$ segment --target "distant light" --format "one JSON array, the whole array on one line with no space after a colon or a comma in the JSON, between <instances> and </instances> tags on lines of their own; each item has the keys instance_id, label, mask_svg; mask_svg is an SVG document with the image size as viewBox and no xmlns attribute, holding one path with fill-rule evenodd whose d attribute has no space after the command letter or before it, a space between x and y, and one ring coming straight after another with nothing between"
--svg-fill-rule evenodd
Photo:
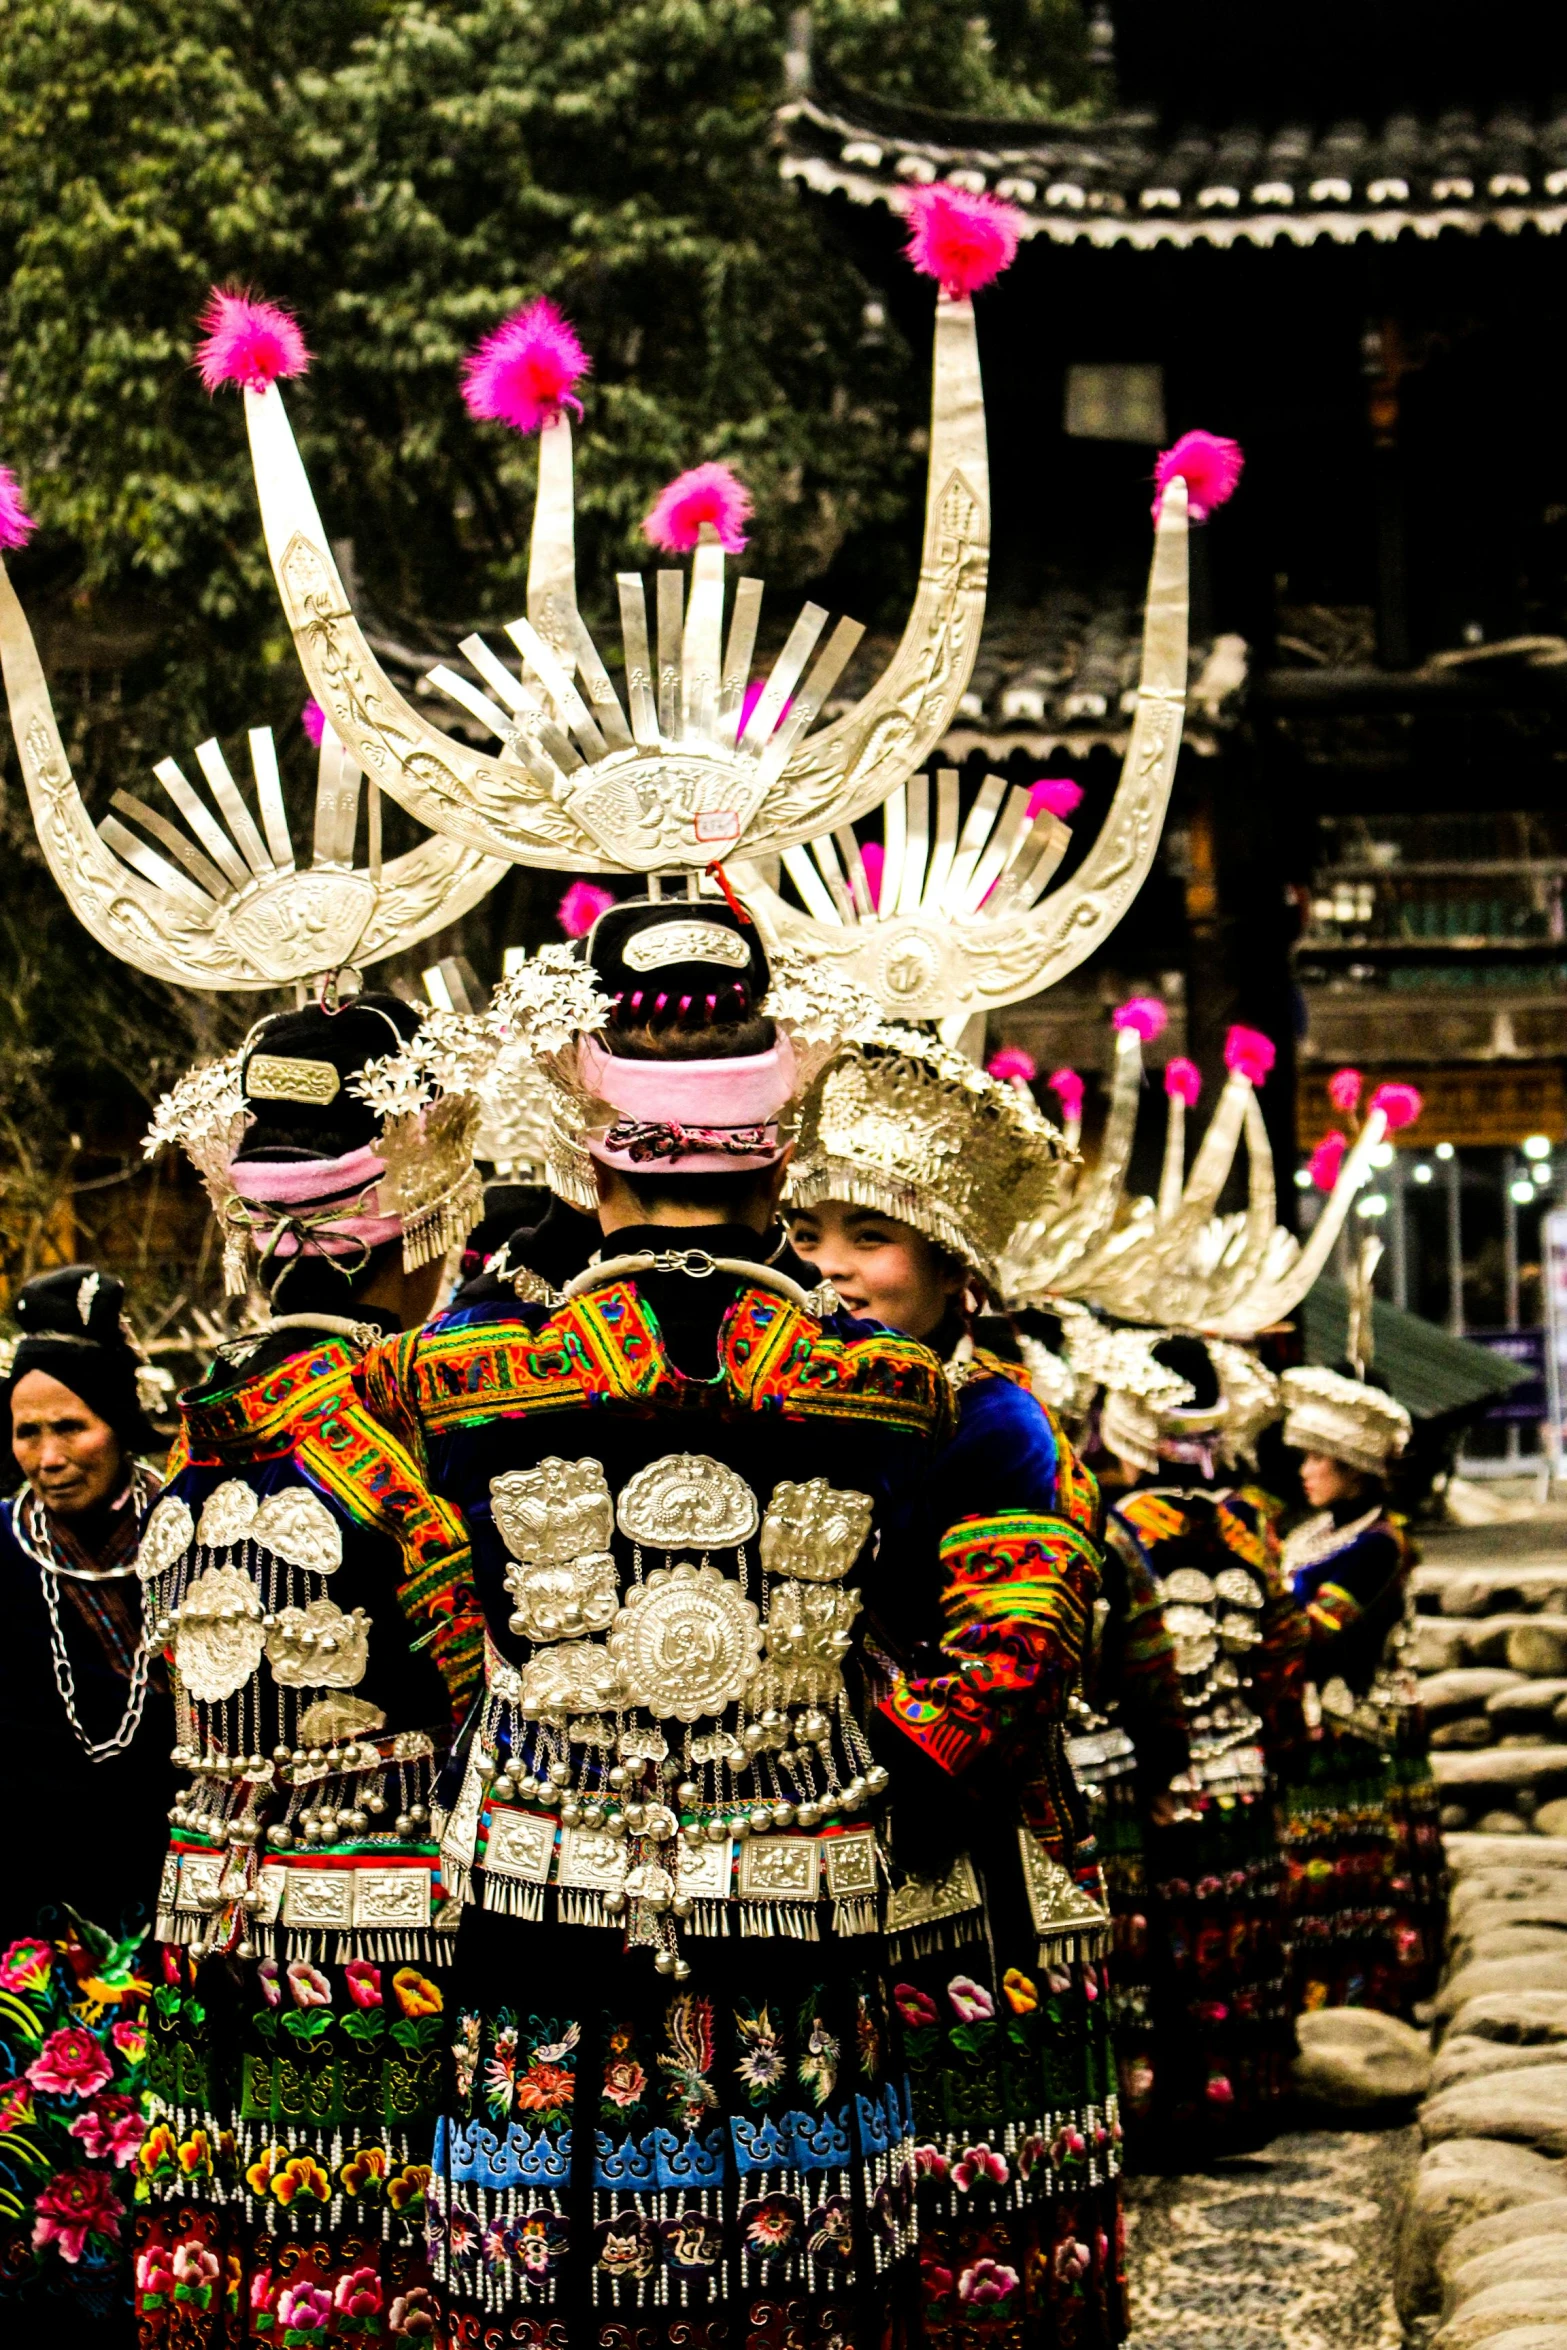
<instances>
[{"instance_id":1,"label":"distant light","mask_svg":"<svg viewBox=\"0 0 1567 2350\"><path fill-rule=\"evenodd\" d=\"M1513 1181L1510 1187L1510 1197L1517 1205L1532 1205L1536 1196L1534 1187L1526 1178Z\"/></svg>"},{"instance_id":2,"label":"distant light","mask_svg":"<svg viewBox=\"0 0 1567 2350\"><path fill-rule=\"evenodd\" d=\"M1379 1193L1370 1193L1357 1203L1357 1213L1364 1218L1376 1218L1385 1215L1388 1211L1389 1202L1386 1195Z\"/></svg>"},{"instance_id":3,"label":"distant light","mask_svg":"<svg viewBox=\"0 0 1567 2350\"><path fill-rule=\"evenodd\" d=\"M1310 1190L1312 1186L1312 1177L1307 1167L1300 1167L1295 1171L1294 1180L1296 1187L1303 1191Z\"/></svg>"},{"instance_id":4,"label":"distant light","mask_svg":"<svg viewBox=\"0 0 1567 2350\"><path fill-rule=\"evenodd\" d=\"M1411 1170L1412 1180L1419 1184L1429 1184L1433 1178L1433 1169L1429 1164L1421 1162L1414 1165Z\"/></svg>"},{"instance_id":5,"label":"distant light","mask_svg":"<svg viewBox=\"0 0 1567 2350\"><path fill-rule=\"evenodd\" d=\"M1448 1142L1440 1142L1435 1147L1434 1154L1437 1159L1443 1161L1451 1160L1454 1155L1454 1146Z\"/></svg>"},{"instance_id":6,"label":"distant light","mask_svg":"<svg viewBox=\"0 0 1567 2350\"><path fill-rule=\"evenodd\" d=\"M1372 1167L1380 1170L1388 1168L1395 1162L1395 1146L1384 1141L1370 1152L1370 1163Z\"/></svg>"},{"instance_id":7,"label":"distant light","mask_svg":"<svg viewBox=\"0 0 1567 2350\"><path fill-rule=\"evenodd\" d=\"M1531 1135L1524 1139L1521 1146L1524 1156L1531 1160L1547 1159L1551 1155L1552 1144L1548 1137L1541 1135Z\"/></svg>"}]
</instances>

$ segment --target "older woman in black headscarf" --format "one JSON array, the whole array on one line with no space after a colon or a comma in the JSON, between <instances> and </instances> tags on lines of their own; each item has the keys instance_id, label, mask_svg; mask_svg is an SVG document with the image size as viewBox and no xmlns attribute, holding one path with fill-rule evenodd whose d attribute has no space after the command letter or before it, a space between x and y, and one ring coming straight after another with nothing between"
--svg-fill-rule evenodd
<instances>
[{"instance_id":1,"label":"older woman in black headscarf","mask_svg":"<svg viewBox=\"0 0 1567 2350\"><path fill-rule=\"evenodd\" d=\"M140 1944L154 1912L172 1788L173 1709L164 1673L144 1652L137 1554L142 1521L160 1489L137 1455L160 1448L137 1388L145 1366L122 1319L123 1285L89 1266L72 1266L28 1282L13 1303L21 1334L0 1391L0 1422L21 1487L0 1506L0 1716L9 1800L0 1870L0 2330L47 2316L75 2337L113 2344L132 2339L130 2184L144 2127L147 1974Z\"/></svg>"},{"instance_id":2,"label":"older woman in black headscarf","mask_svg":"<svg viewBox=\"0 0 1567 2350\"><path fill-rule=\"evenodd\" d=\"M0 1385L0 1412L21 1488L0 1510L0 1722L5 1723L11 1797L0 1891L0 1946L21 1934L62 1931L67 1906L116 1936L135 1933L152 1915L172 1793L172 1713L165 1678L142 1650L140 1589L135 1570L140 1523L158 1494L158 1480L137 1456L162 1449L137 1389L146 1368L122 1318L123 1284L88 1265L40 1275L19 1291L13 1310L21 1331L8 1377Z\"/></svg>"}]
</instances>

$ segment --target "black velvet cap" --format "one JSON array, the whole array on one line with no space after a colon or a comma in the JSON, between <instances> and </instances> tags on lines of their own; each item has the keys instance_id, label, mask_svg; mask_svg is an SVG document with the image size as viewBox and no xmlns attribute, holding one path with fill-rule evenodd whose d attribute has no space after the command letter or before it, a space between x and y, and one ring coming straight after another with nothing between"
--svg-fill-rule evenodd
<instances>
[{"instance_id":1,"label":"black velvet cap","mask_svg":"<svg viewBox=\"0 0 1567 2350\"><path fill-rule=\"evenodd\" d=\"M683 1002L690 1004L689 1023L697 1027L748 1021L760 1005L770 982L770 968L756 924L739 916L726 901L704 899L699 902L631 900L616 904L600 917L587 941L587 958L609 997L618 998L617 1025L674 1021Z\"/></svg>"},{"instance_id":2,"label":"black velvet cap","mask_svg":"<svg viewBox=\"0 0 1567 2350\"><path fill-rule=\"evenodd\" d=\"M9 1375L0 1385L4 1443L10 1447L11 1399L16 1384L33 1370L57 1380L113 1429L132 1454L160 1448L163 1442L148 1420L137 1395L136 1374L140 1359L122 1329L125 1293L122 1282L83 1263L36 1276L18 1292L12 1311L21 1331Z\"/></svg>"},{"instance_id":3,"label":"black velvet cap","mask_svg":"<svg viewBox=\"0 0 1567 2350\"><path fill-rule=\"evenodd\" d=\"M259 1024L247 1044L242 1070L243 1096L253 1119L235 1156L238 1162L268 1156L337 1157L371 1143L380 1128L377 1114L351 1090L349 1081L369 1063L395 1052L418 1031L421 1016L415 1008L389 993L374 991L347 1000L330 1012L317 1003L276 1014Z\"/></svg>"}]
</instances>

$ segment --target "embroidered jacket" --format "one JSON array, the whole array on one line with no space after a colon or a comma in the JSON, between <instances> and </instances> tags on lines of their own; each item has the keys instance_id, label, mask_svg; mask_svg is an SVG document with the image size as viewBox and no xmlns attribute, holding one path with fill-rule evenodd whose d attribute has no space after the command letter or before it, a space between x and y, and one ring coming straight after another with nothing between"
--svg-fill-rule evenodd
<instances>
[{"instance_id":1,"label":"embroidered jacket","mask_svg":"<svg viewBox=\"0 0 1567 2350\"><path fill-rule=\"evenodd\" d=\"M805 1911L831 1894L838 1918L875 1900L874 1854L858 1821L887 1781L864 1742L864 1615L899 1652L938 1632L935 1576L914 1528L887 1539L895 1497L919 1485L932 1441L948 1433L952 1404L938 1362L920 1345L840 1314L823 1323L762 1279L717 1273L700 1282L610 1276L553 1309L501 1298L461 1307L367 1355L358 1389L384 1430L468 1524L486 1633L488 1697L444 1842L451 1863L479 1868L485 1905L541 1919L551 1890L561 1922L608 1923L631 1899L630 1938L668 1943L669 1893L702 1905L696 1932L712 1906L739 1901L742 1921L770 1902ZM653 1293L670 1309L697 1295L718 1321L700 1340L711 1374L680 1367L661 1327Z\"/></svg>"},{"instance_id":2,"label":"embroidered jacket","mask_svg":"<svg viewBox=\"0 0 1567 2350\"><path fill-rule=\"evenodd\" d=\"M368 1413L350 1381L357 1350L332 1333L300 1348L293 1331L276 1334L234 1367L221 1363L185 1398L164 1494L148 1521L141 1554L148 1620L158 1626L174 1672L178 1753L190 1777L165 1869L158 1930L165 1940L227 1950L241 1940L286 1954L351 1956L382 1933L405 1935L410 1955L434 1955L429 1936L441 1893L427 1826L432 1777L449 1739L450 1698L477 1683L479 1640L462 1518L427 1492L413 1459Z\"/></svg>"},{"instance_id":3,"label":"embroidered jacket","mask_svg":"<svg viewBox=\"0 0 1567 2350\"><path fill-rule=\"evenodd\" d=\"M1302 1614L1308 1646L1306 1671L1319 1685L1339 1677L1356 1696L1368 1693L1389 1638L1403 1616L1408 1579L1416 1557L1402 1524L1378 1503L1338 1524L1332 1511L1320 1512L1294 1529L1284 1544L1283 1565L1289 1588Z\"/></svg>"}]
</instances>

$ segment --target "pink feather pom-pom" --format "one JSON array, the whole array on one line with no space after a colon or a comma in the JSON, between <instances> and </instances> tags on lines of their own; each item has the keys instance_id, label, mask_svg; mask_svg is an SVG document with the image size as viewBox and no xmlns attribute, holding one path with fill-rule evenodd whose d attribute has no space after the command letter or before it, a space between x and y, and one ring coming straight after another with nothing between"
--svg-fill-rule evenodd
<instances>
[{"instance_id":1,"label":"pink feather pom-pom","mask_svg":"<svg viewBox=\"0 0 1567 2350\"><path fill-rule=\"evenodd\" d=\"M522 433L536 433L557 419L564 407L582 415L582 404L574 395L575 387L592 365L571 324L548 297L539 297L514 312L480 342L462 364L462 394L468 410L475 419L499 421Z\"/></svg>"},{"instance_id":2,"label":"pink feather pom-pom","mask_svg":"<svg viewBox=\"0 0 1567 2350\"><path fill-rule=\"evenodd\" d=\"M1327 1081L1327 1094L1331 1105L1338 1113L1346 1115L1353 1112L1359 1104L1364 1084L1362 1072L1345 1066L1333 1072Z\"/></svg>"},{"instance_id":3,"label":"pink feather pom-pom","mask_svg":"<svg viewBox=\"0 0 1567 2350\"><path fill-rule=\"evenodd\" d=\"M1170 1098L1179 1100L1187 1107L1194 1107L1200 1097L1202 1082L1201 1072L1196 1064L1188 1058L1176 1056L1166 1064L1164 1075L1165 1091Z\"/></svg>"},{"instance_id":4,"label":"pink feather pom-pom","mask_svg":"<svg viewBox=\"0 0 1567 2350\"><path fill-rule=\"evenodd\" d=\"M987 1074L999 1082L1014 1082L1026 1085L1037 1075L1037 1066L1032 1056L1020 1047L1006 1046L998 1050L986 1064Z\"/></svg>"},{"instance_id":5,"label":"pink feather pom-pom","mask_svg":"<svg viewBox=\"0 0 1567 2350\"><path fill-rule=\"evenodd\" d=\"M1371 1098L1369 1109L1382 1112L1389 1132L1397 1131L1419 1119L1423 1108L1423 1099L1416 1087L1403 1083L1390 1083L1377 1087Z\"/></svg>"},{"instance_id":6,"label":"pink feather pom-pom","mask_svg":"<svg viewBox=\"0 0 1567 2350\"><path fill-rule=\"evenodd\" d=\"M214 289L199 320L206 333L194 357L205 390L210 394L229 382L244 390L263 391L277 380L303 374L311 358L295 318L281 306L252 296Z\"/></svg>"},{"instance_id":7,"label":"pink feather pom-pom","mask_svg":"<svg viewBox=\"0 0 1567 2350\"><path fill-rule=\"evenodd\" d=\"M1237 1024L1228 1031L1225 1046L1225 1060L1227 1068L1246 1079L1255 1086L1263 1083L1273 1067L1276 1059L1276 1049L1272 1041L1262 1033Z\"/></svg>"},{"instance_id":8,"label":"pink feather pom-pom","mask_svg":"<svg viewBox=\"0 0 1567 2350\"><path fill-rule=\"evenodd\" d=\"M1161 453L1155 468L1155 498L1152 511L1157 521L1167 483L1177 475L1186 479L1189 521L1200 524L1232 495L1240 479L1244 464L1244 453L1235 441L1196 429L1180 437L1170 450Z\"/></svg>"},{"instance_id":9,"label":"pink feather pom-pom","mask_svg":"<svg viewBox=\"0 0 1567 2350\"><path fill-rule=\"evenodd\" d=\"M1116 1008L1112 1015L1112 1025L1118 1031L1131 1031L1145 1043L1156 1039L1167 1025L1168 1013L1162 1002L1152 997L1137 997Z\"/></svg>"},{"instance_id":10,"label":"pink feather pom-pom","mask_svg":"<svg viewBox=\"0 0 1567 2350\"><path fill-rule=\"evenodd\" d=\"M1031 788L1025 812L1031 821L1044 812L1064 821L1072 815L1081 803L1083 796L1082 788L1070 779L1045 777L1038 779Z\"/></svg>"},{"instance_id":11,"label":"pink feather pom-pom","mask_svg":"<svg viewBox=\"0 0 1567 2350\"><path fill-rule=\"evenodd\" d=\"M1345 1136L1336 1129L1329 1132L1316 1147L1308 1163L1308 1172L1312 1186L1323 1193L1331 1193L1336 1185L1348 1147Z\"/></svg>"},{"instance_id":12,"label":"pink feather pom-pom","mask_svg":"<svg viewBox=\"0 0 1567 2350\"><path fill-rule=\"evenodd\" d=\"M11 468L0 465L0 549L11 551L24 547L38 526L27 510L19 480Z\"/></svg>"},{"instance_id":13,"label":"pink feather pom-pom","mask_svg":"<svg viewBox=\"0 0 1567 2350\"><path fill-rule=\"evenodd\" d=\"M673 554L689 553L698 545L703 525L711 523L726 554L742 553L747 543L744 526L752 511L752 495L730 467L720 462L707 462L683 473L663 489L642 526L645 537L659 550Z\"/></svg>"},{"instance_id":14,"label":"pink feather pom-pom","mask_svg":"<svg viewBox=\"0 0 1567 2350\"><path fill-rule=\"evenodd\" d=\"M572 883L564 893L557 910L558 919L563 932L569 938L585 937L591 932L599 918L616 903L613 893L602 887L586 881L579 880Z\"/></svg>"},{"instance_id":15,"label":"pink feather pom-pom","mask_svg":"<svg viewBox=\"0 0 1567 2350\"><path fill-rule=\"evenodd\" d=\"M305 703L300 713L301 725L313 747L320 748L326 725L326 714L319 701L312 697Z\"/></svg>"},{"instance_id":16,"label":"pink feather pom-pom","mask_svg":"<svg viewBox=\"0 0 1567 2350\"><path fill-rule=\"evenodd\" d=\"M1018 208L995 197L938 183L912 190L904 203L909 232L905 252L916 271L937 279L944 294L953 299L964 298L994 281L1013 261L1026 218Z\"/></svg>"},{"instance_id":17,"label":"pink feather pom-pom","mask_svg":"<svg viewBox=\"0 0 1567 2350\"><path fill-rule=\"evenodd\" d=\"M862 845L861 858L873 906L879 910L885 863L885 850L882 843L870 842Z\"/></svg>"},{"instance_id":18,"label":"pink feather pom-pom","mask_svg":"<svg viewBox=\"0 0 1567 2350\"><path fill-rule=\"evenodd\" d=\"M1049 1088L1057 1097L1064 1117L1069 1120L1080 1119L1085 1089L1083 1080L1077 1072L1069 1068L1061 1068L1051 1073L1047 1081Z\"/></svg>"}]
</instances>

